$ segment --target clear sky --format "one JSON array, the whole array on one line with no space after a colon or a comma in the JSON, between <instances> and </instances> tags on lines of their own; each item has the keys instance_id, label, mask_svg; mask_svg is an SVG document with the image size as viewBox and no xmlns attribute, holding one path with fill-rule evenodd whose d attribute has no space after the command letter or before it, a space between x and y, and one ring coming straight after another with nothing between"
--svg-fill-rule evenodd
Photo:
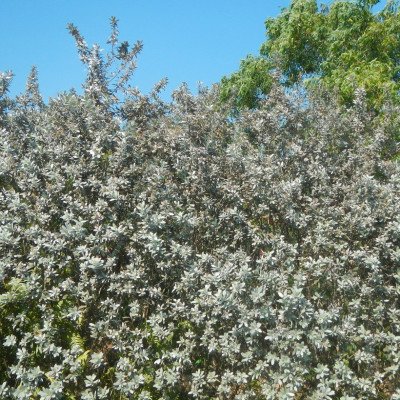
<instances>
[{"instance_id":1,"label":"clear sky","mask_svg":"<svg viewBox=\"0 0 400 400\"><path fill-rule=\"evenodd\" d=\"M45 101L50 97L55 97L59 91L67 91L73 87L79 92L85 76L84 69L77 55L74 39L66 30L67 23L71 22L77 26L89 45L96 43L105 48L110 31L109 18L115 15L119 20L120 40L132 43L142 39L144 47L137 60L138 66L132 83L145 93L149 92L154 84L165 76L170 81L162 98L169 100L171 91L177 88L182 82L186 82L193 92L197 92L197 82L202 82L207 86L219 81L221 77L237 70L241 59L248 54L258 54L260 45L265 39L264 23L267 18L277 16L282 8L290 5L290 0L85 0L0 0L0 71L12 70L15 75L11 89L11 95L23 93L27 76L32 65L37 65L39 73L39 85ZM381 8L386 2L382 0L376 9Z\"/></svg>"},{"instance_id":2,"label":"clear sky","mask_svg":"<svg viewBox=\"0 0 400 400\"><path fill-rule=\"evenodd\" d=\"M119 19L120 39L132 43L142 39L144 47L137 60L138 66L132 83L146 93L151 89L154 83L165 77L170 80L163 99L169 100L170 92L186 81L193 93L197 91L197 82L202 81L206 86L219 81L221 77L238 69L239 61L249 53L258 54L259 47L265 39L264 23L267 17L279 15L281 8L290 5L290 0L80 0L0 0L0 71L12 70L15 75L11 89L12 95L23 92L27 76L32 65L36 64L38 68L40 89L45 100L73 87L79 91L85 76L84 71L76 52L74 40L65 28L70 21L77 26L89 45L96 43L105 48L109 34L109 18L114 15Z\"/></svg>"}]
</instances>

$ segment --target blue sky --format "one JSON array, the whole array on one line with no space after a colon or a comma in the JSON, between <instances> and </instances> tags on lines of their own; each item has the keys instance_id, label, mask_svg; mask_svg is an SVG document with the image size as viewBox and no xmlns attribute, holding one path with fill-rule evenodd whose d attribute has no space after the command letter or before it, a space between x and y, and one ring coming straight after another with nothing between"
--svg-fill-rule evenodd
<instances>
[{"instance_id":1,"label":"blue sky","mask_svg":"<svg viewBox=\"0 0 400 400\"><path fill-rule=\"evenodd\" d=\"M45 100L73 87L79 91L84 80L85 74L76 52L74 40L66 30L67 23L72 22L77 26L89 45L97 43L104 48L110 32L108 19L114 15L119 19L120 39L132 43L142 39L144 47L138 58L138 68L134 73L133 84L145 93L149 92L154 84L165 76L170 81L162 98L169 100L171 91L177 88L182 82L186 82L194 93L197 89L197 82L203 82L206 86L219 81L221 77L237 70L240 60L248 54L258 54L259 47L265 39L264 23L267 18L279 15L281 8L290 5L290 0L72 0L0 0L0 71L12 70L15 75L11 89L12 95L23 92L27 76L32 65L36 64L39 71L39 86Z\"/></svg>"},{"instance_id":2,"label":"blue sky","mask_svg":"<svg viewBox=\"0 0 400 400\"><path fill-rule=\"evenodd\" d=\"M137 60L138 66L133 79L133 85L145 92L150 91L154 83L165 77L170 81L163 97L168 101L170 92L186 81L193 92L197 92L197 82L202 81L206 86L218 81L222 76L237 70L240 60L249 53L258 54L259 47L265 39L264 23L267 17L278 15L282 7L289 5L289 0L140 0L0 0L0 71L12 70L15 75L11 89L13 95L23 92L27 76L32 65L36 64L38 68L40 89L45 100L73 87L79 91L85 75L76 52L74 40L66 30L67 23L72 22L77 26L89 45L96 43L105 48L109 33L109 18L113 15L119 19L120 39L132 43L142 39L144 47Z\"/></svg>"}]
</instances>

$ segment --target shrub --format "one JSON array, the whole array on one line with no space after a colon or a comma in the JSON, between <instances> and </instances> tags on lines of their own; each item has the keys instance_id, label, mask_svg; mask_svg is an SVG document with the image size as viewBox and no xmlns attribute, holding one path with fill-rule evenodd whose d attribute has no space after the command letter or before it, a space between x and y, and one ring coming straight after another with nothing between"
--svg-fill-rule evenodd
<instances>
[{"instance_id":1,"label":"shrub","mask_svg":"<svg viewBox=\"0 0 400 400\"><path fill-rule=\"evenodd\" d=\"M0 276L1 353L0 390L2 398L21 399L354 399L399 398L400 178L393 132L398 128L397 109L388 107L385 120L370 117L366 111L361 91L352 108L338 110L329 95L319 92L304 99L298 92L285 93L277 84L258 111L244 111L233 119L230 106L219 104L219 88L203 89L195 97L183 86L174 92L172 104L164 104L157 95L159 86L148 97L126 87L129 76L117 87L109 86L109 71L96 46L90 51L76 28L70 27L84 62L90 67L84 94L62 93L46 105L41 101L33 70L26 94L14 100L7 98L8 75L3 75L0 164ZM118 48L116 20L112 20L114 40L108 60L130 62L127 45Z\"/></svg>"}]
</instances>

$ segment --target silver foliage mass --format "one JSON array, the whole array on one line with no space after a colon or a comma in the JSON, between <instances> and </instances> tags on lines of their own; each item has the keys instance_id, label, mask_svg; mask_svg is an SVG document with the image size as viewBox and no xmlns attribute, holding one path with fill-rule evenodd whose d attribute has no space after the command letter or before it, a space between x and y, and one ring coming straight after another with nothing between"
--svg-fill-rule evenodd
<instances>
[{"instance_id":1,"label":"silver foliage mass","mask_svg":"<svg viewBox=\"0 0 400 400\"><path fill-rule=\"evenodd\" d=\"M143 95L128 85L140 43L130 49L126 42L119 44L116 19L112 19L111 51L104 59L98 47L89 48L75 26L69 26L88 74L83 94L64 93L44 104L38 91L35 68L28 79L27 92L13 100L6 96L12 73L0 74L0 338L0 397L7 399L400 399L400 168L396 157L399 122L398 109L388 104L384 117L367 114L361 89L352 109L337 108L334 97L317 90L304 96L301 91L287 93L277 84L259 110L233 113L230 105L220 105L218 87L200 89L198 95L192 95L184 85L174 92L172 104L164 104L157 95L166 82L161 82L150 95Z\"/></svg>"}]
</instances>

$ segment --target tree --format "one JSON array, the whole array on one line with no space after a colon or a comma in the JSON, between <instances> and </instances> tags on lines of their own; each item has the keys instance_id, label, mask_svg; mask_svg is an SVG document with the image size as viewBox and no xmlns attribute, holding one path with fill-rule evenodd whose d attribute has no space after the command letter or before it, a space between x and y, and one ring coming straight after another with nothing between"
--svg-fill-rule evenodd
<instances>
[{"instance_id":1,"label":"tree","mask_svg":"<svg viewBox=\"0 0 400 400\"><path fill-rule=\"evenodd\" d=\"M222 79L222 98L226 99L236 93L238 107L256 107L260 98L269 93L272 72L279 69L283 75L282 83L288 87L292 87L302 78L307 78L309 87L318 83L338 93L340 103L349 105L353 100L356 87L361 87L365 89L368 104L378 110L386 97L398 100L400 80L400 21L397 2L389 1L381 12L374 14L372 8L380 0L335 0L331 6L318 4L316 0L294 0L288 8L284 8L277 18L268 18L265 24L267 40L262 44L259 57L250 56L242 61L238 71Z\"/></svg>"}]
</instances>

